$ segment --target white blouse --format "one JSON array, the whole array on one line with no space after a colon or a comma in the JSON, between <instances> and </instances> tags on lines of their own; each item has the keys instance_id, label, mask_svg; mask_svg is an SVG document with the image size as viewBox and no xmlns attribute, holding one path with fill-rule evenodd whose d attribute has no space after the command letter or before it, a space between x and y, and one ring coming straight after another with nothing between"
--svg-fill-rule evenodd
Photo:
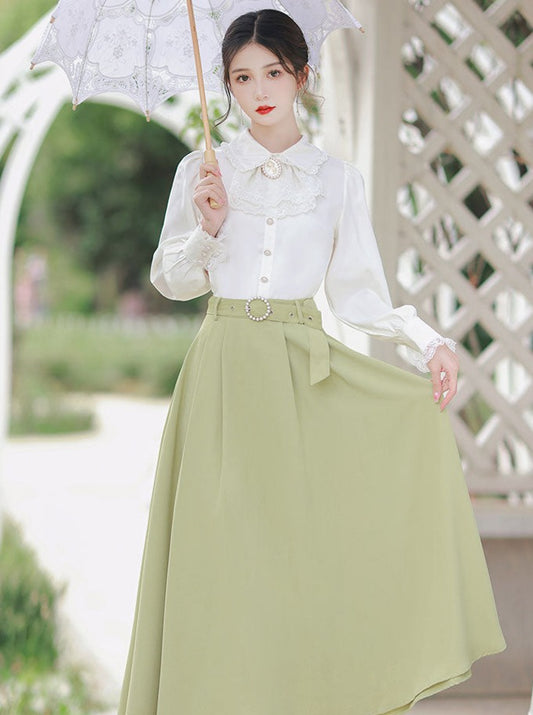
<instances>
[{"instance_id":1,"label":"white blouse","mask_svg":"<svg viewBox=\"0 0 533 715\"><path fill-rule=\"evenodd\" d=\"M200 151L190 153L178 165L170 195L159 244L152 261L150 280L166 298L185 301L212 291L215 296L246 299L255 296L284 299L315 297L323 279L326 299L334 315L344 323L374 336L403 344L408 360L424 373L438 345L445 344L455 351L455 341L443 337L420 318L414 306L404 305L393 308L365 197L364 180L359 170L349 163L333 158L312 144L304 137L285 151L273 155L245 129L231 142L222 144L216 152L229 202L228 214L216 238L201 229L201 214L192 199L203 157Z\"/></svg>"}]
</instances>

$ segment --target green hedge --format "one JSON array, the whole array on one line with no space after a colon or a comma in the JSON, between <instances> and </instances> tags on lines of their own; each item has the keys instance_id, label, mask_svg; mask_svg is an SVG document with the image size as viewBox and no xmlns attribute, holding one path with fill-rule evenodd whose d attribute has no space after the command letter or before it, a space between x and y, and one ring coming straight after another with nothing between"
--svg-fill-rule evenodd
<instances>
[{"instance_id":1,"label":"green hedge","mask_svg":"<svg viewBox=\"0 0 533 715\"><path fill-rule=\"evenodd\" d=\"M58 655L54 640L55 629L54 616L57 601L63 590L54 586L47 575L40 569L33 551L23 543L19 527L7 518L4 525L2 544L0 550L0 612L2 616L0 620L0 672L16 672L25 666L37 670L46 670L55 664Z\"/></svg>"},{"instance_id":2,"label":"green hedge","mask_svg":"<svg viewBox=\"0 0 533 715\"><path fill-rule=\"evenodd\" d=\"M147 321L145 328L142 323L114 323L114 319L74 317L60 321L52 321L16 330L13 390L10 429L11 435L34 434L61 434L90 430L94 422L93 414L82 408L74 408L64 397L69 393L113 392L145 396L171 396L187 351L198 329L200 320L194 318L168 322Z\"/></svg>"},{"instance_id":3,"label":"green hedge","mask_svg":"<svg viewBox=\"0 0 533 715\"><path fill-rule=\"evenodd\" d=\"M34 551L24 542L20 527L14 520L7 516L4 520L0 557L0 711L4 715L85 715L105 708L107 704L98 701L89 695L80 670L70 666L61 671L58 666L57 631L56 615L58 603L66 588L66 584L55 585L47 573L41 569Z\"/></svg>"},{"instance_id":4,"label":"green hedge","mask_svg":"<svg viewBox=\"0 0 533 715\"><path fill-rule=\"evenodd\" d=\"M166 396L171 394L186 353L199 327L199 321L182 321L173 328L162 330L148 327L144 329L114 327L112 321L108 323L104 320L74 320L70 323L52 322L25 329L18 334L16 344L15 377L16 395L24 393L24 388L32 384L31 392L39 395L39 385L57 389L63 392L118 392L154 396Z\"/></svg>"}]
</instances>

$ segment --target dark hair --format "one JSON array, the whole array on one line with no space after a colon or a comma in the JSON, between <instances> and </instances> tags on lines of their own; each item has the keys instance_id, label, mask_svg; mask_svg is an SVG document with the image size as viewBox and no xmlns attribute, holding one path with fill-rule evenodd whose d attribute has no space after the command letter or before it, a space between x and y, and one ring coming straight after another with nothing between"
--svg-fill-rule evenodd
<instances>
[{"instance_id":1,"label":"dark hair","mask_svg":"<svg viewBox=\"0 0 533 715\"><path fill-rule=\"evenodd\" d=\"M301 28L290 16L283 12L271 9L262 10L249 12L235 19L228 28L225 34L222 45L222 57L224 72L223 78L225 91L228 101L228 107L226 113L214 124L218 125L227 119L231 110L232 97L230 89L230 66L237 53L244 47L251 43L256 43L266 48L276 55L285 70L299 81L304 73L309 59L309 49Z\"/></svg>"}]
</instances>

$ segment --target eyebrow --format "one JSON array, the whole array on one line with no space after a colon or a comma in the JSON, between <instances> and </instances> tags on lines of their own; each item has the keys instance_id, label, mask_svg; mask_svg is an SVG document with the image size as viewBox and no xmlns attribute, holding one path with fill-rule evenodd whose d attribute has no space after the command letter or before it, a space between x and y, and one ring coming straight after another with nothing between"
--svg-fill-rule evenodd
<instances>
[{"instance_id":1,"label":"eyebrow","mask_svg":"<svg viewBox=\"0 0 533 715\"><path fill-rule=\"evenodd\" d=\"M250 68L240 68L232 71L232 74L239 72L251 71L248 69ZM266 65L261 69L265 69L272 66L281 64L281 62L277 61Z\"/></svg>"}]
</instances>

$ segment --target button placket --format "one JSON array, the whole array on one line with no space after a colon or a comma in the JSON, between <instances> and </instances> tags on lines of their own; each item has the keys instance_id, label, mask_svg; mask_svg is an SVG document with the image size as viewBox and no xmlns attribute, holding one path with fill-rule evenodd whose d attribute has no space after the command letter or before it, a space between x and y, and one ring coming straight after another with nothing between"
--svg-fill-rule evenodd
<instances>
[{"instance_id":1,"label":"button placket","mask_svg":"<svg viewBox=\"0 0 533 715\"><path fill-rule=\"evenodd\" d=\"M274 247L276 235L276 220L272 217L266 217L265 222L263 249L257 288L258 287L257 293L266 297L270 295L270 286L272 274Z\"/></svg>"}]
</instances>

